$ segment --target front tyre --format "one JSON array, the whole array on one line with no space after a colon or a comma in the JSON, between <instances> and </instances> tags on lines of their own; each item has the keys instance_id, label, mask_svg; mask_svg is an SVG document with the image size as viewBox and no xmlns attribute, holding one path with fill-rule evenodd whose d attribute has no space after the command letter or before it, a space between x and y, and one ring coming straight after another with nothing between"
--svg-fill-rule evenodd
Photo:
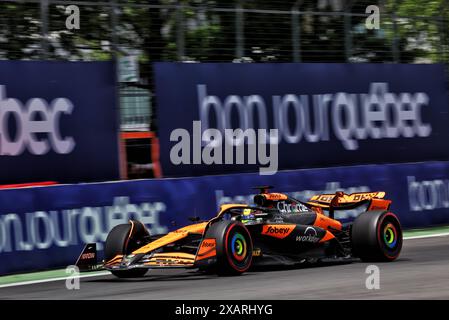
<instances>
[{"instance_id":1,"label":"front tyre","mask_svg":"<svg viewBox=\"0 0 449 320\"><path fill-rule=\"evenodd\" d=\"M401 251L403 241L401 225L398 219L393 213L385 211L366 211L356 218L352 226L351 238L353 249L353 254L358 257L363 261L377 262L378 261L393 261L398 257Z\"/></svg>"},{"instance_id":2,"label":"front tyre","mask_svg":"<svg viewBox=\"0 0 449 320\"><path fill-rule=\"evenodd\" d=\"M211 225L207 231L205 238L215 238L216 240L217 262L215 266L215 271L220 275L239 275L247 271L250 267L252 263L253 246L251 237L249 232L245 226L242 223L234 221L221 221Z\"/></svg>"},{"instance_id":3,"label":"front tyre","mask_svg":"<svg viewBox=\"0 0 449 320\"><path fill-rule=\"evenodd\" d=\"M121 224L114 227L108 234L105 244L104 253L106 262L118 255L127 255L131 253L139 247L143 238L149 234L144 225L138 221L133 220L126 224ZM124 270L116 270L110 272L118 278L130 278L141 277L145 275L148 269L140 268Z\"/></svg>"}]
</instances>

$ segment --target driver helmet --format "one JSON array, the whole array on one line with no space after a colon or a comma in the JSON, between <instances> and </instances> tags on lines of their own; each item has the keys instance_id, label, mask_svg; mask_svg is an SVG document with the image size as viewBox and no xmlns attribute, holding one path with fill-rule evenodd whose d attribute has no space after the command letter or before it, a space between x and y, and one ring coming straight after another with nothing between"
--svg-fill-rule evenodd
<instances>
[{"instance_id":1,"label":"driver helmet","mask_svg":"<svg viewBox=\"0 0 449 320\"><path fill-rule=\"evenodd\" d=\"M246 222L250 220L254 219L254 216L255 217L252 209L246 208L245 208L242 213L242 222Z\"/></svg>"}]
</instances>

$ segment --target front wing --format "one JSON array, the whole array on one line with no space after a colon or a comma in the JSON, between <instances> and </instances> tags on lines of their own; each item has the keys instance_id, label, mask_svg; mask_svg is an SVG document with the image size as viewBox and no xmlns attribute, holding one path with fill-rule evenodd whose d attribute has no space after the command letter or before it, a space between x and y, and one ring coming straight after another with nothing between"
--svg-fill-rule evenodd
<instances>
[{"instance_id":1,"label":"front wing","mask_svg":"<svg viewBox=\"0 0 449 320\"><path fill-rule=\"evenodd\" d=\"M215 239L206 239L201 242L196 254L192 254L181 252L152 252L144 254L118 255L106 262L98 264L98 255L95 243L86 244L75 265L82 271L115 270L126 270L136 268L193 268L197 268L201 266L213 264L216 262L216 243Z\"/></svg>"}]
</instances>

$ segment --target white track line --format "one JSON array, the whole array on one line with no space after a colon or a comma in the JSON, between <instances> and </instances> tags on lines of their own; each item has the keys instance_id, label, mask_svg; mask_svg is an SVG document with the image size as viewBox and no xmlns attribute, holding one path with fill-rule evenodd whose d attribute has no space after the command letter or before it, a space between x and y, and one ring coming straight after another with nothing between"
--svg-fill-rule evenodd
<instances>
[{"instance_id":1,"label":"white track line","mask_svg":"<svg viewBox=\"0 0 449 320\"><path fill-rule=\"evenodd\" d=\"M68 279L68 277L57 277L59 278L54 278L39 280L24 281L22 282L12 283L1 285L0 284L0 288L28 285L35 284L50 282L59 281ZM449 236L449 232L445 232L447 233L442 233L416 236L404 237L404 240L408 240L417 239L427 238L440 237ZM87 274L79 275L79 278L84 278L109 275L112 273L108 272L97 272L99 273L91 274Z\"/></svg>"},{"instance_id":2,"label":"white track line","mask_svg":"<svg viewBox=\"0 0 449 320\"><path fill-rule=\"evenodd\" d=\"M449 232L445 232L447 233L440 233L434 234L422 235L414 236L404 237L404 240L418 239L427 238L440 237L449 236Z\"/></svg>"},{"instance_id":3,"label":"white track line","mask_svg":"<svg viewBox=\"0 0 449 320\"><path fill-rule=\"evenodd\" d=\"M69 277L60 277L56 277L58 278L53 278L38 280L33 280L14 283L12 283L0 285L0 288L12 287L16 286L20 286L34 284L49 282L60 281L68 279ZM99 273L91 274L87 274L79 275L79 278L84 278L100 276L111 275L111 273L109 272L97 272ZM70 278L73 279L72 275Z\"/></svg>"}]
</instances>

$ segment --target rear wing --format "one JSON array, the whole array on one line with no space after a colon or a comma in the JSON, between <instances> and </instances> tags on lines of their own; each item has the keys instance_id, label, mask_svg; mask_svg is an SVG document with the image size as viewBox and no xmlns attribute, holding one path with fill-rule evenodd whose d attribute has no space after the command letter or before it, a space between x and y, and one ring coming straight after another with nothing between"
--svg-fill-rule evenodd
<instances>
[{"instance_id":1,"label":"rear wing","mask_svg":"<svg viewBox=\"0 0 449 320\"><path fill-rule=\"evenodd\" d=\"M334 210L350 210L355 208L369 201L371 202L370 206L367 210L387 210L391 204L391 200L384 200L386 193L382 191L376 192L368 192L348 194L339 191L334 194L326 194L316 195L311 198L307 203L309 206L321 208L321 210L328 210L329 214L329 217L334 218Z\"/></svg>"},{"instance_id":2,"label":"rear wing","mask_svg":"<svg viewBox=\"0 0 449 320\"><path fill-rule=\"evenodd\" d=\"M318 203L318 204L338 206L338 205L353 204L366 200L377 199L382 199L385 197L386 193L382 191L377 192L366 192L349 194L349 195L342 192L337 192L334 194L322 194L313 196L309 201L309 203L314 204Z\"/></svg>"}]
</instances>

